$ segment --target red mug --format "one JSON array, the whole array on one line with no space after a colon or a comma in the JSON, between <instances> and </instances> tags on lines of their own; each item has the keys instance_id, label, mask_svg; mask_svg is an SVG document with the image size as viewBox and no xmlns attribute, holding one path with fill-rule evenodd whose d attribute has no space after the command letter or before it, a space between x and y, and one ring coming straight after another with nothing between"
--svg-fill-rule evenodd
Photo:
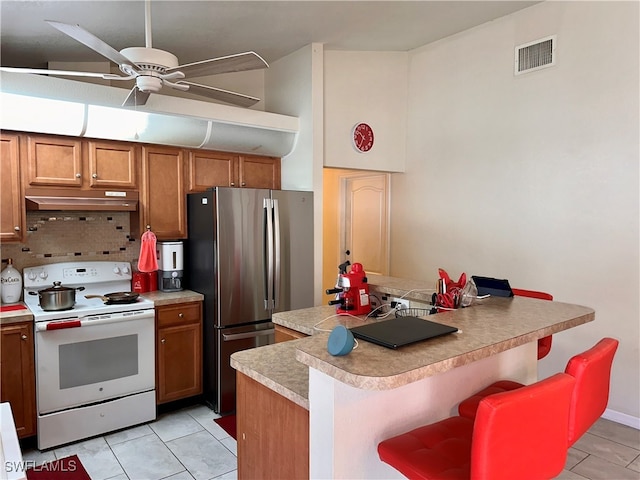
<instances>
[{"instance_id":1,"label":"red mug","mask_svg":"<svg viewBox=\"0 0 640 480\"><path fill-rule=\"evenodd\" d=\"M144 293L149 291L149 282L147 274L142 272L134 272L132 275L132 288L133 292Z\"/></svg>"}]
</instances>

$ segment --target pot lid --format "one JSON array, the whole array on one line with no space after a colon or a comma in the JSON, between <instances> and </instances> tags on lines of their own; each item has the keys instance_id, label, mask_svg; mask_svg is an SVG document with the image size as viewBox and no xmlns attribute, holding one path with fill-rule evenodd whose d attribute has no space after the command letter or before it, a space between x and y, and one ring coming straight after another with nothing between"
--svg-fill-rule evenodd
<instances>
[{"instance_id":1,"label":"pot lid","mask_svg":"<svg viewBox=\"0 0 640 480\"><path fill-rule=\"evenodd\" d=\"M38 291L38 293L56 292L69 291L74 291L77 289L62 286L60 281L54 281L52 287L49 287Z\"/></svg>"}]
</instances>

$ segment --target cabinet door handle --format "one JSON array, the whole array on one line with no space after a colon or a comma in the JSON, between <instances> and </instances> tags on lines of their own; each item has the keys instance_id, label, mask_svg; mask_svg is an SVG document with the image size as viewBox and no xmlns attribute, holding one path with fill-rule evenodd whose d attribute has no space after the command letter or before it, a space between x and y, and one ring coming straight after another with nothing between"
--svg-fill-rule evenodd
<instances>
[{"instance_id":1,"label":"cabinet door handle","mask_svg":"<svg viewBox=\"0 0 640 480\"><path fill-rule=\"evenodd\" d=\"M231 187L235 186L235 184L236 183L232 182L230 184Z\"/></svg>"},{"instance_id":2,"label":"cabinet door handle","mask_svg":"<svg viewBox=\"0 0 640 480\"><path fill-rule=\"evenodd\" d=\"M161 339L161 343L163 344L167 341L164 339L165 338Z\"/></svg>"},{"instance_id":3,"label":"cabinet door handle","mask_svg":"<svg viewBox=\"0 0 640 480\"><path fill-rule=\"evenodd\" d=\"M28 337L26 336L28 335L22 334L21 336L22 340L27 340Z\"/></svg>"},{"instance_id":4,"label":"cabinet door handle","mask_svg":"<svg viewBox=\"0 0 640 480\"><path fill-rule=\"evenodd\" d=\"M19 226L15 226L14 229L14 231L19 232L21 230Z\"/></svg>"},{"instance_id":5,"label":"cabinet door handle","mask_svg":"<svg viewBox=\"0 0 640 480\"><path fill-rule=\"evenodd\" d=\"M92 178L97 179L98 177L97 173L93 173L92 176Z\"/></svg>"},{"instance_id":6,"label":"cabinet door handle","mask_svg":"<svg viewBox=\"0 0 640 480\"><path fill-rule=\"evenodd\" d=\"M184 313L181 312L177 315L181 318L185 317L184 316Z\"/></svg>"},{"instance_id":7,"label":"cabinet door handle","mask_svg":"<svg viewBox=\"0 0 640 480\"><path fill-rule=\"evenodd\" d=\"M242 182L241 186L246 186L246 183L244 182Z\"/></svg>"},{"instance_id":8,"label":"cabinet door handle","mask_svg":"<svg viewBox=\"0 0 640 480\"><path fill-rule=\"evenodd\" d=\"M75 176L77 178L81 178L81 174L80 173L76 173Z\"/></svg>"}]
</instances>

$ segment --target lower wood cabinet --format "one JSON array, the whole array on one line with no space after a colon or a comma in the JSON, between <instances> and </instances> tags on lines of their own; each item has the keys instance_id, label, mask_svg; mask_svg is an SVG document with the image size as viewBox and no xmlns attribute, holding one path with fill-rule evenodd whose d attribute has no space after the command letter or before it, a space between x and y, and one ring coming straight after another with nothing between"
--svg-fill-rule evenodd
<instances>
[{"instance_id":1,"label":"lower wood cabinet","mask_svg":"<svg viewBox=\"0 0 640 480\"><path fill-rule=\"evenodd\" d=\"M278 343L297 339L307 337L307 335L292 329L275 324L275 343Z\"/></svg>"},{"instance_id":2,"label":"lower wood cabinet","mask_svg":"<svg viewBox=\"0 0 640 480\"><path fill-rule=\"evenodd\" d=\"M237 435L238 479L309 479L309 411L240 372L236 372L237 390Z\"/></svg>"},{"instance_id":3,"label":"lower wood cabinet","mask_svg":"<svg viewBox=\"0 0 640 480\"><path fill-rule=\"evenodd\" d=\"M202 302L191 302L164 306L156 306L156 394L157 404L164 403L202 394Z\"/></svg>"},{"instance_id":4,"label":"lower wood cabinet","mask_svg":"<svg viewBox=\"0 0 640 480\"><path fill-rule=\"evenodd\" d=\"M0 326L0 401L10 403L18 436L20 438L36 435L35 365L34 354L33 321L16 323Z\"/></svg>"}]
</instances>

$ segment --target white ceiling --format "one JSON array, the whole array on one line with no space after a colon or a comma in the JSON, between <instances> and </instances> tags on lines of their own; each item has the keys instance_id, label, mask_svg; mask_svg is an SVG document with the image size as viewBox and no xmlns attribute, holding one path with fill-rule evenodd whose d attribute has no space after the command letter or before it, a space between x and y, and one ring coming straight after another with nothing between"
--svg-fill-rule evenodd
<instances>
[{"instance_id":1,"label":"white ceiling","mask_svg":"<svg viewBox=\"0 0 640 480\"><path fill-rule=\"evenodd\" d=\"M531 1L313 1L219 1L153 0L151 10L153 47L169 51L178 57L181 64L252 50L272 62L313 42L323 43L328 50L406 51L528 7L539 2ZM52 20L79 25L118 50L129 46L144 46L144 1L20 1L0 0L0 58L2 66L46 68L48 62L105 61L101 56L50 26L43 20Z\"/></svg>"}]
</instances>

